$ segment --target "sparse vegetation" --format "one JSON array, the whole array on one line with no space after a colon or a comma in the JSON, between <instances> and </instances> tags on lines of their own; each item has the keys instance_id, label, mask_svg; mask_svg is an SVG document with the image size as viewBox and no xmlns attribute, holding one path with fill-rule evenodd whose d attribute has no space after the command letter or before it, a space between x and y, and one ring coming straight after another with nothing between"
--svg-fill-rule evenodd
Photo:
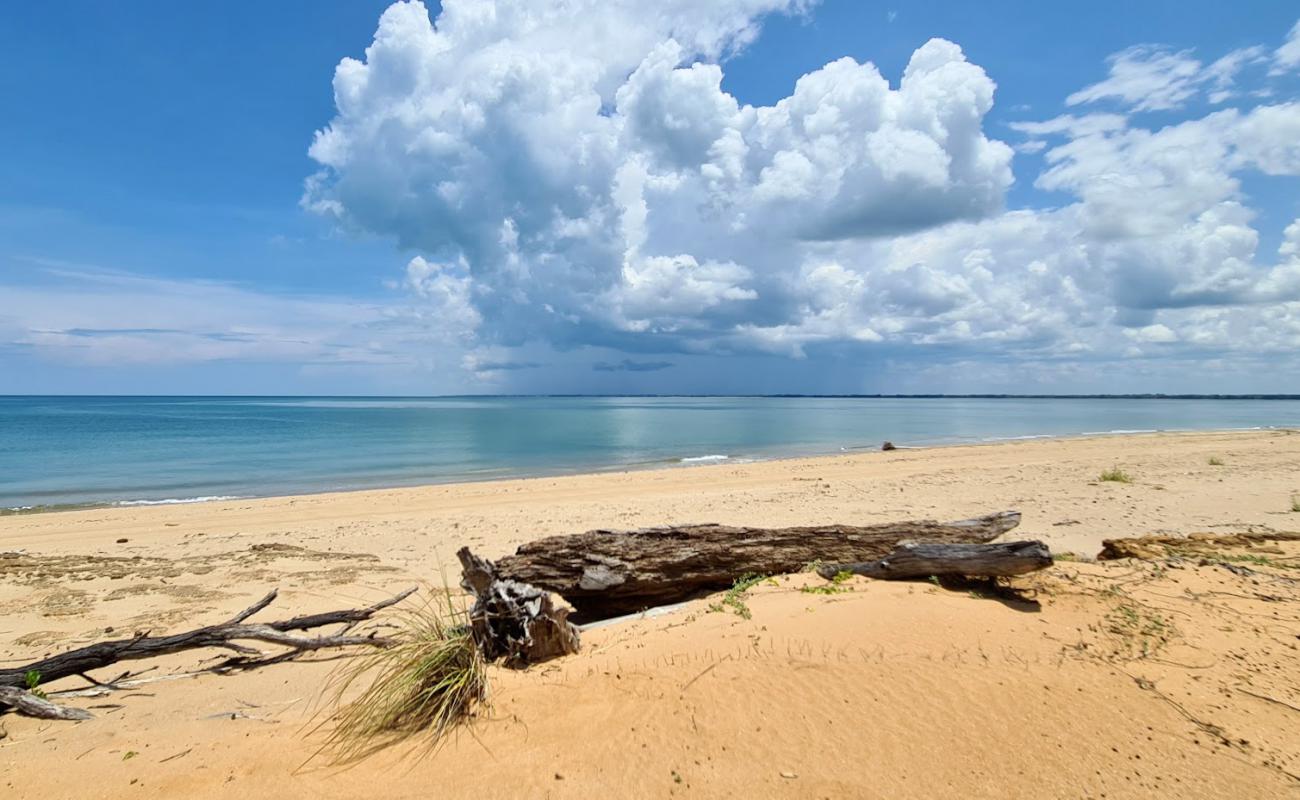
<instances>
[{"instance_id":1,"label":"sparse vegetation","mask_svg":"<svg viewBox=\"0 0 1300 800\"><path fill-rule=\"evenodd\" d=\"M852 573L847 571L841 570L826 584L807 586L802 587L800 591L805 593L814 594L832 595L852 591L852 587L843 585L846 582L853 577Z\"/></svg>"},{"instance_id":2,"label":"sparse vegetation","mask_svg":"<svg viewBox=\"0 0 1300 800\"><path fill-rule=\"evenodd\" d=\"M1110 633L1121 637L1131 643L1128 649L1131 656L1145 658L1160 650L1176 633L1169 621L1153 609L1143 604L1130 601L1126 601L1117 606L1115 610L1106 617L1107 627Z\"/></svg>"},{"instance_id":3,"label":"sparse vegetation","mask_svg":"<svg viewBox=\"0 0 1300 800\"><path fill-rule=\"evenodd\" d=\"M1132 478L1128 473L1116 466L1107 470L1103 470L1098 479L1103 482L1107 482L1132 483Z\"/></svg>"},{"instance_id":4,"label":"sparse vegetation","mask_svg":"<svg viewBox=\"0 0 1300 800\"><path fill-rule=\"evenodd\" d=\"M1295 564L1258 554L1245 554L1221 553L1216 557L1221 561L1241 563L1278 569L1300 569L1300 564Z\"/></svg>"},{"instance_id":5,"label":"sparse vegetation","mask_svg":"<svg viewBox=\"0 0 1300 800\"><path fill-rule=\"evenodd\" d=\"M32 670L28 670L24 675L24 682L27 689L32 695L42 699L46 698L45 692L39 688L41 677L40 671Z\"/></svg>"},{"instance_id":6,"label":"sparse vegetation","mask_svg":"<svg viewBox=\"0 0 1300 800\"><path fill-rule=\"evenodd\" d=\"M729 609L737 615L745 619L750 619L752 615L745 601L745 594L752 588L763 581L768 580L775 584L770 577L756 574L746 574L737 579L731 588L725 593L720 601L712 604L707 608L711 612L722 612Z\"/></svg>"},{"instance_id":7,"label":"sparse vegetation","mask_svg":"<svg viewBox=\"0 0 1300 800\"><path fill-rule=\"evenodd\" d=\"M1300 495L1292 495L1291 500L1290 508L1291 512L1300 513Z\"/></svg>"},{"instance_id":8,"label":"sparse vegetation","mask_svg":"<svg viewBox=\"0 0 1300 800\"><path fill-rule=\"evenodd\" d=\"M1224 466L1224 461L1216 456L1211 456L1208 460L1208 464L1212 466Z\"/></svg>"},{"instance_id":9,"label":"sparse vegetation","mask_svg":"<svg viewBox=\"0 0 1300 800\"><path fill-rule=\"evenodd\" d=\"M448 591L444 607L429 606L400 617L394 645L349 661L334 678L334 712L321 724L334 723L322 749L344 762L359 759L408 736L428 732L431 745L436 747L443 737L469 718L486 699L488 688L485 661L475 641L465 613L457 609ZM372 675L374 680L358 697L344 703L344 696L359 682Z\"/></svg>"}]
</instances>

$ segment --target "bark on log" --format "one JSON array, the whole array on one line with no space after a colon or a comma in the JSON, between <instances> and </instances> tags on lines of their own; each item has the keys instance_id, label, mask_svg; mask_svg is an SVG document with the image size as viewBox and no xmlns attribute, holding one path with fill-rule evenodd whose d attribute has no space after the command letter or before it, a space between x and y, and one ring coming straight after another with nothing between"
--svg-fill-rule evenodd
<instances>
[{"instance_id":1,"label":"bark on log","mask_svg":"<svg viewBox=\"0 0 1300 800\"><path fill-rule=\"evenodd\" d=\"M818 574L829 580L843 572L879 579L896 580L950 576L981 577L1006 577L1024 574L1051 566L1053 561L1048 547L1040 541L1020 541L994 544L935 544L903 542L890 554L876 561L855 563L825 564L818 568Z\"/></svg>"},{"instance_id":2,"label":"bark on log","mask_svg":"<svg viewBox=\"0 0 1300 800\"><path fill-rule=\"evenodd\" d=\"M974 519L948 523L913 521L860 527L839 525L763 529L708 524L653 528L631 531L596 530L574 535L549 537L523 545L513 554L495 562L497 577L522 582L560 594L584 616L599 619L684 600L703 592L725 588L745 573L778 574L795 572L816 561L861 562L886 556L902 539L939 543L985 543L1019 525L1020 512L1008 511Z\"/></svg>"},{"instance_id":3,"label":"bark on log","mask_svg":"<svg viewBox=\"0 0 1300 800\"><path fill-rule=\"evenodd\" d=\"M528 584L500 578L493 563L474 555L464 546L456 553L462 565L462 587L475 596L476 600L469 613L475 640L485 657L491 661L502 657L510 666L521 666L576 652L579 648L579 632L568 620L569 609L556 608L547 592Z\"/></svg>"},{"instance_id":4,"label":"bark on log","mask_svg":"<svg viewBox=\"0 0 1300 800\"><path fill-rule=\"evenodd\" d=\"M326 648L360 645L383 646L388 642L379 637L346 635L357 622L370 619L377 612L399 602L414 592L413 588L371 606L296 617L288 620L265 623L246 623L249 617L267 607L278 595L274 590L226 622L168 636L150 636L142 634L132 638L99 642L15 668L0 668L0 689L22 689L26 687L28 673L37 673L41 687L60 679L84 674L122 661L142 659L197 648L223 648L247 656L261 656L261 652L238 642L245 641L261 642L287 647L290 655ZM17 696L10 690L0 693L0 707L10 706L23 713L36 708L30 701L35 696L26 691ZM303 636L290 632L343 623L344 630L337 635Z\"/></svg>"}]
</instances>

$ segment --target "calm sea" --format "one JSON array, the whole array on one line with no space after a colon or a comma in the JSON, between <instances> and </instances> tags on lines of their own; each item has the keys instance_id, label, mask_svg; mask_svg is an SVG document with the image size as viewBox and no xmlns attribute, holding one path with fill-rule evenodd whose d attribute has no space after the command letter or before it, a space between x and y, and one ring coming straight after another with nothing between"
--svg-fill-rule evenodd
<instances>
[{"instance_id":1,"label":"calm sea","mask_svg":"<svg viewBox=\"0 0 1300 800\"><path fill-rule=\"evenodd\" d=\"M719 398L368 398L0 397L0 509L87 504L138 504L286 494L775 457L874 448L887 439L901 445L969 443L1028 437L1162 430L1300 427L1300 400L1065 399Z\"/></svg>"}]
</instances>

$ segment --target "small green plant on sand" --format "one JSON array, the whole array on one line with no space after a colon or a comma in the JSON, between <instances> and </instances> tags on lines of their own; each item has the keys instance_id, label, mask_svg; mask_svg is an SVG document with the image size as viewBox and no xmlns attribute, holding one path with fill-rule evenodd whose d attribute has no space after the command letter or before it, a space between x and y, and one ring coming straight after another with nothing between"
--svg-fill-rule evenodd
<instances>
[{"instance_id":1,"label":"small green plant on sand","mask_svg":"<svg viewBox=\"0 0 1300 800\"><path fill-rule=\"evenodd\" d=\"M1295 512L1300 513L1300 495L1292 495L1291 500L1291 504L1290 508L1291 512Z\"/></svg>"},{"instance_id":2,"label":"small green plant on sand","mask_svg":"<svg viewBox=\"0 0 1300 800\"><path fill-rule=\"evenodd\" d=\"M457 608L448 590L442 603L407 612L396 620L398 629L390 646L378 649L372 654L349 660L333 677L333 711L320 725L331 728L321 750L340 762L355 761L412 735L427 733L431 746L436 747L447 733L468 720L487 699L488 684L485 661L475 641L465 612ZM350 701L344 698L366 678L370 684Z\"/></svg>"},{"instance_id":3,"label":"small green plant on sand","mask_svg":"<svg viewBox=\"0 0 1300 800\"><path fill-rule=\"evenodd\" d=\"M801 587L800 591L805 593L814 594L831 595L840 593L853 591L852 587L843 585L846 582L853 577L853 573L845 570L841 570L836 573L827 584L814 585Z\"/></svg>"},{"instance_id":4,"label":"small green plant on sand","mask_svg":"<svg viewBox=\"0 0 1300 800\"><path fill-rule=\"evenodd\" d=\"M711 612L721 612L729 610L745 619L749 619L753 616L745 601L745 594L752 588L763 581L768 580L775 584L768 576L753 574L746 574L736 579L731 589L727 591L719 602L713 603L707 608Z\"/></svg>"},{"instance_id":5,"label":"small green plant on sand","mask_svg":"<svg viewBox=\"0 0 1300 800\"><path fill-rule=\"evenodd\" d=\"M1103 482L1132 483L1132 478L1129 474L1118 467L1119 466L1115 466L1107 470L1103 470L1098 479Z\"/></svg>"},{"instance_id":6,"label":"small green plant on sand","mask_svg":"<svg viewBox=\"0 0 1300 800\"><path fill-rule=\"evenodd\" d=\"M37 697L42 699L46 698L45 692L39 688L41 677L40 672L35 670L28 670L24 675L24 682L28 692Z\"/></svg>"},{"instance_id":7,"label":"small green plant on sand","mask_svg":"<svg viewBox=\"0 0 1300 800\"><path fill-rule=\"evenodd\" d=\"M1211 456L1208 460L1208 464L1212 466L1224 466L1224 461L1216 456Z\"/></svg>"}]
</instances>

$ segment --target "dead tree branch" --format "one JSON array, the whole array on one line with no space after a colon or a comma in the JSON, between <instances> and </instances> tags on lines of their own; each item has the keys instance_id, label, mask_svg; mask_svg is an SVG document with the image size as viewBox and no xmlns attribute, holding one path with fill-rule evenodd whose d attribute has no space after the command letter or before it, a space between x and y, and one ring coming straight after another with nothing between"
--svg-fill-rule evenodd
<instances>
[{"instance_id":1,"label":"dead tree branch","mask_svg":"<svg viewBox=\"0 0 1300 800\"><path fill-rule=\"evenodd\" d=\"M42 686L67 677L80 676L94 684L104 685L87 675L89 671L104 668L122 661L137 660L200 648L224 648L243 655L260 655L260 651L239 642L259 642L288 648L285 658L321 649L354 646L386 646L389 640L375 635L347 635L348 630L382 610L396 604L416 591L414 587L365 608L339 610L265 623L247 623L247 619L270 605L278 595L274 590L226 622L168 636L153 636L143 633L132 638L99 642L17 667L0 668L0 706L9 706L22 713L52 719L84 719L86 713L77 709L64 709L27 691L30 674ZM316 636L293 633L338 624L345 625L343 633Z\"/></svg>"}]
</instances>

